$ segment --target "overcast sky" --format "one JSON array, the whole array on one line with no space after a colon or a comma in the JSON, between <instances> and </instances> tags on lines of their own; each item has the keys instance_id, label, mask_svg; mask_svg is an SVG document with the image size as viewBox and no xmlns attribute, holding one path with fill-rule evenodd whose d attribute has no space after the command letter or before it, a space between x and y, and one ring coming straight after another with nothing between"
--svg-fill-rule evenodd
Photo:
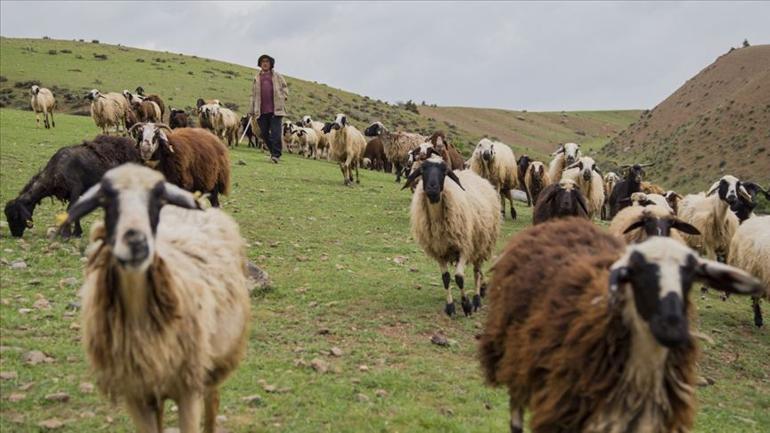
<instances>
[{"instance_id":1,"label":"overcast sky","mask_svg":"<svg viewBox=\"0 0 770 433\"><path fill-rule=\"evenodd\" d=\"M290 76L323 83L391 102L410 99L436 104L535 110L646 108L654 106L709 63L747 38L753 44L770 44L770 3L757 2L659 3L558 3L442 2L344 3L322 2L293 3L121 2L16 2L0 1L0 34L9 37L50 37L58 39L98 39L102 42L190 54L254 66L259 53L271 53L277 60L276 69Z\"/></svg>"}]
</instances>

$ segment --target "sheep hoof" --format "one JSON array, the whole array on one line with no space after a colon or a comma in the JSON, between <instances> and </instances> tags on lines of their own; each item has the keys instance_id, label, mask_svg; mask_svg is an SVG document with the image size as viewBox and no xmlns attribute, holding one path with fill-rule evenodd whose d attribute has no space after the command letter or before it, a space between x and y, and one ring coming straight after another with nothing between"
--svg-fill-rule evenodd
<instances>
[{"instance_id":1,"label":"sheep hoof","mask_svg":"<svg viewBox=\"0 0 770 433\"><path fill-rule=\"evenodd\" d=\"M445 313L450 317L456 316L455 315L456 313L455 306L454 302L450 302L452 303L447 303L445 306Z\"/></svg>"},{"instance_id":2,"label":"sheep hoof","mask_svg":"<svg viewBox=\"0 0 770 433\"><path fill-rule=\"evenodd\" d=\"M481 297L479 294L475 294L473 298L473 312L478 311L481 306Z\"/></svg>"},{"instance_id":3,"label":"sheep hoof","mask_svg":"<svg viewBox=\"0 0 770 433\"><path fill-rule=\"evenodd\" d=\"M473 309L473 308L470 301L467 296L462 296L461 301L461 306L465 316L467 317L472 315Z\"/></svg>"},{"instance_id":4,"label":"sheep hoof","mask_svg":"<svg viewBox=\"0 0 770 433\"><path fill-rule=\"evenodd\" d=\"M484 284L483 282L480 288L480 295L483 299L486 295L487 287L487 283L485 282Z\"/></svg>"}]
</instances>

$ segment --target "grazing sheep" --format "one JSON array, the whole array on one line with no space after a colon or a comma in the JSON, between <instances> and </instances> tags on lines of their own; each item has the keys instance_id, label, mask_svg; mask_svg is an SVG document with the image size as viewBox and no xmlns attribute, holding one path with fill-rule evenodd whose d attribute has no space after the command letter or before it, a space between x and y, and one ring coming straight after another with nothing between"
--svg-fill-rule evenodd
<instances>
[{"instance_id":1,"label":"grazing sheep","mask_svg":"<svg viewBox=\"0 0 770 433\"><path fill-rule=\"evenodd\" d=\"M654 165L651 163L643 164L623 165L622 167L627 169L624 179L617 183L613 189L609 199L610 207L610 213L609 217L612 218L622 209L630 204L630 198L631 194L641 191L641 185L643 177L645 174L644 167Z\"/></svg>"},{"instance_id":2,"label":"grazing sheep","mask_svg":"<svg viewBox=\"0 0 770 433\"><path fill-rule=\"evenodd\" d=\"M461 170L465 168L465 161L460 153L446 138L445 134L441 131L437 131L432 134L428 140L437 151L442 158L449 164L452 170ZM411 164L407 164L407 169L411 168Z\"/></svg>"},{"instance_id":3,"label":"grazing sheep","mask_svg":"<svg viewBox=\"0 0 770 433\"><path fill-rule=\"evenodd\" d=\"M562 173L566 167L575 163L581 156L580 146L575 143L566 143L559 146L559 147L555 152L551 154L554 157L549 165L549 177L553 183L558 183L561 179Z\"/></svg>"},{"instance_id":4,"label":"grazing sheep","mask_svg":"<svg viewBox=\"0 0 770 433\"><path fill-rule=\"evenodd\" d=\"M536 203L539 196L545 187L547 187L551 183L546 169L544 163L537 161L532 161L527 164L527 168L524 177L524 184L529 203L530 199L532 204ZM521 169L521 163L518 168Z\"/></svg>"},{"instance_id":5,"label":"grazing sheep","mask_svg":"<svg viewBox=\"0 0 770 433\"><path fill-rule=\"evenodd\" d=\"M238 131L240 127L240 123L238 115L228 108L217 105L212 107L211 121L214 133L218 136L230 147L237 146L238 144Z\"/></svg>"},{"instance_id":6,"label":"grazing sheep","mask_svg":"<svg viewBox=\"0 0 770 433\"><path fill-rule=\"evenodd\" d=\"M709 189L708 193L691 194L686 196L680 203L678 217L696 227L702 235L697 237L685 236L685 240L690 247L700 251L708 259L716 260L718 255L729 257L729 248L730 242L739 224L738 218L729 210L729 206L737 202L739 195L748 195L738 179L730 175L725 175Z\"/></svg>"},{"instance_id":7,"label":"grazing sheep","mask_svg":"<svg viewBox=\"0 0 770 433\"><path fill-rule=\"evenodd\" d=\"M608 220L610 212L610 206L609 202L610 196L616 184L620 181L620 177L616 173L612 172L608 172L603 176L605 200L602 207L601 218L603 220Z\"/></svg>"},{"instance_id":8,"label":"grazing sheep","mask_svg":"<svg viewBox=\"0 0 770 433\"><path fill-rule=\"evenodd\" d=\"M422 143L426 141L426 137L419 134L403 132L400 131L391 133L381 122L377 121L364 130L364 135L372 137L380 137L383 142L384 150L387 158L395 168L396 172L396 182L400 182L401 177L408 168L408 164L409 152L417 147Z\"/></svg>"},{"instance_id":9,"label":"grazing sheep","mask_svg":"<svg viewBox=\"0 0 770 433\"><path fill-rule=\"evenodd\" d=\"M363 167L368 168L371 170L377 170L390 171L385 169L388 164L387 158L384 152L384 147L382 141L379 137L372 138L374 139L369 140L365 149L363 163Z\"/></svg>"},{"instance_id":10,"label":"grazing sheep","mask_svg":"<svg viewBox=\"0 0 770 433\"><path fill-rule=\"evenodd\" d=\"M44 125L47 130L55 126L53 111L56 106L56 100L51 90L34 85L30 89L31 97L30 103L32 109L35 113L36 127L39 127L40 118L39 113L43 112L44 120ZM49 121L49 114L50 116L50 124Z\"/></svg>"},{"instance_id":11,"label":"grazing sheep","mask_svg":"<svg viewBox=\"0 0 770 433\"><path fill-rule=\"evenodd\" d=\"M190 192L208 193L211 204L215 207L219 207L219 194L229 195L230 188L231 170L227 147L213 134L203 128L178 128L174 130L163 124L141 123L134 126L138 131L137 145L143 162L147 165L160 171L168 181Z\"/></svg>"},{"instance_id":12,"label":"grazing sheep","mask_svg":"<svg viewBox=\"0 0 770 433\"><path fill-rule=\"evenodd\" d=\"M602 174L594 160L589 157L581 157L578 161L567 167L562 173L562 178L574 181L580 188L588 202L589 218L592 218L601 214L601 209L604 203L604 184L602 178Z\"/></svg>"},{"instance_id":13,"label":"grazing sheep","mask_svg":"<svg viewBox=\"0 0 770 433\"><path fill-rule=\"evenodd\" d=\"M530 164L533 160L527 155L522 155L517 162L517 166L518 184L523 187L526 183L525 180L528 168ZM527 207L532 206L535 200L530 197L529 192L525 187L524 189L527 199Z\"/></svg>"},{"instance_id":14,"label":"grazing sheep","mask_svg":"<svg viewBox=\"0 0 770 433\"><path fill-rule=\"evenodd\" d=\"M578 185L573 181L565 179L559 182L551 184L541 191L535 205L533 212L533 224L539 224L552 219L556 219L568 217L578 217L588 219L588 205Z\"/></svg>"},{"instance_id":15,"label":"grazing sheep","mask_svg":"<svg viewBox=\"0 0 770 433\"><path fill-rule=\"evenodd\" d=\"M624 239L627 244L642 242L652 236L663 236L670 237L686 246L686 242L678 231L694 236L701 234L695 227L679 219L671 212L670 208L654 204L642 206L632 206L622 209L611 221L608 232Z\"/></svg>"},{"instance_id":16,"label":"grazing sheep","mask_svg":"<svg viewBox=\"0 0 770 433\"><path fill-rule=\"evenodd\" d=\"M103 134L107 134L110 127L115 127L115 132L119 132L121 124L125 130L126 116L131 109L127 100L119 93L110 92L105 95L100 92L96 89L92 89L84 98L91 101L90 107L91 115L97 127L101 128Z\"/></svg>"},{"instance_id":17,"label":"grazing sheep","mask_svg":"<svg viewBox=\"0 0 770 433\"><path fill-rule=\"evenodd\" d=\"M297 137L297 141L301 152L303 154L308 158L318 159L318 151L319 135L315 129L307 127L298 127L292 133Z\"/></svg>"},{"instance_id":18,"label":"grazing sheep","mask_svg":"<svg viewBox=\"0 0 770 433\"><path fill-rule=\"evenodd\" d=\"M518 186L518 180L517 167L515 155L510 147L503 143L483 138L478 143L469 161L471 170L490 181L497 191L500 196L501 206L501 214L504 219L505 213L505 199L509 199L511 219L516 219L516 213L513 203L513 199L512 190L518 187L522 188L525 186Z\"/></svg>"},{"instance_id":19,"label":"grazing sheep","mask_svg":"<svg viewBox=\"0 0 770 433\"><path fill-rule=\"evenodd\" d=\"M136 115L138 122L159 122L161 118L161 113L158 104L152 101L144 100L140 102L133 102L131 105L132 110Z\"/></svg>"},{"instance_id":20,"label":"grazing sheep","mask_svg":"<svg viewBox=\"0 0 770 433\"><path fill-rule=\"evenodd\" d=\"M450 317L456 313L450 287L449 264L455 264L455 282L460 290L462 311L467 316L480 307L485 283L481 266L492 254L499 231L500 224L498 195L490 183L470 170L453 171L439 155L432 155L408 176L404 188L411 186L420 178L420 183L412 197L410 216L412 235L428 256L437 261L441 270L443 283L447 295L445 311ZM464 282L464 269L467 263L473 264L476 289L472 305L465 293Z\"/></svg>"},{"instance_id":21,"label":"grazing sheep","mask_svg":"<svg viewBox=\"0 0 770 433\"><path fill-rule=\"evenodd\" d=\"M737 229L730 243L730 254L728 258L728 264L743 269L761 281L766 290L766 297L770 295L770 216L755 216L744 221ZM757 327L763 326L763 319L760 302L761 296L754 296L753 301L754 322Z\"/></svg>"},{"instance_id":22,"label":"grazing sheep","mask_svg":"<svg viewBox=\"0 0 770 433\"><path fill-rule=\"evenodd\" d=\"M692 426L695 414L696 365L698 349L691 318L695 308L688 295L693 281L701 281L735 293L753 295L764 290L758 281L739 269L701 258L686 246L665 237L654 237L642 243L624 246L622 241L588 221L573 218L535 226L514 236L496 263L490 286L489 314L478 346L481 365L488 383L494 386L505 386L510 394L510 431L522 433L524 408L531 410L530 428L533 433L567 432L574 433L687 433Z\"/></svg>"},{"instance_id":23,"label":"grazing sheep","mask_svg":"<svg viewBox=\"0 0 770 433\"><path fill-rule=\"evenodd\" d=\"M163 410L166 398L177 402L180 432L198 432L203 414L203 432L214 433L219 403L219 387L245 356L250 318L249 288L245 243L234 220L218 209L197 210L197 203L191 194L164 180L162 174L139 165L127 164L108 171L100 182L87 191L70 210L67 221L74 221L100 207L104 209L105 219L92 227L82 294L82 341L98 387L109 399L123 401L138 432L163 432Z\"/></svg>"},{"instance_id":24,"label":"grazing sheep","mask_svg":"<svg viewBox=\"0 0 770 433\"><path fill-rule=\"evenodd\" d=\"M134 142L129 138L98 135L93 140L85 141L78 145L69 146L58 149L43 168L29 180L16 198L7 202L5 208L5 213L12 236L21 238L26 228L33 228L33 213L36 207L44 198L51 197L68 202L68 210L72 207L82 193L98 182L106 171L116 166L130 162L141 162L140 156ZM74 236L81 236L82 230L79 220L75 220ZM70 227L63 228L63 235L70 236Z\"/></svg>"},{"instance_id":25,"label":"grazing sheep","mask_svg":"<svg viewBox=\"0 0 770 433\"><path fill-rule=\"evenodd\" d=\"M337 114L336 118L329 127L329 132L333 132L330 137L331 158L336 161L339 162L345 185L352 185L353 181L352 171L355 169L356 177L355 183L360 183L359 174L359 165L361 164L366 146L366 140L363 134L356 128L348 123L346 115L342 114ZM327 132L326 128L323 132Z\"/></svg>"},{"instance_id":26,"label":"grazing sheep","mask_svg":"<svg viewBox=\"0 0 770 433\"><path fill-rule=\"evenodd\" d=\"M179 109L171 108L169 118L169 125L171 129L181 128L186 127L191 127L192 125L189 117L185 111Z\"/></svg>"}]
</instances>

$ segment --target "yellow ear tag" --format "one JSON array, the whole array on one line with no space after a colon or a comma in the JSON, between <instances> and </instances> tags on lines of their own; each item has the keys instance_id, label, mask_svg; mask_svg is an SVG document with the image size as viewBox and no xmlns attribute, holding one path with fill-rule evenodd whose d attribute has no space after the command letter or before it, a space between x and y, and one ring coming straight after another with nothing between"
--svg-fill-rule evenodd
<instances>
[{"instance_id":1,"label":"yellow ear tag","mask_svg":"<svg viewBox=\"0 0 770 433\"><path fill-rule=\"evenodd\" d=\"M60 225L64 224L67 219L68 215L66 212L61 212L56 215L55 220L56 224L60 226Z\"/></svg>"}]
</instances>

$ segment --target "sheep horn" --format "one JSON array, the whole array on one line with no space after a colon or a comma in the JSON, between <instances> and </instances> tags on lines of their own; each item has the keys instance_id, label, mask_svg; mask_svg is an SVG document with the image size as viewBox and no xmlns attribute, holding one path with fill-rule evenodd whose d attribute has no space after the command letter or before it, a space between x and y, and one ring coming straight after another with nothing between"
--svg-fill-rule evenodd
<instances>
[{"instance_id":1,"label":"sheep horn","mask_svg":"<svg viewBox=\"0 0 770 433\"><path fill-rule=\"evenodd\" d=\"M131 134L135 128L140 127L144 127L145 124L141 123L137 123L133 125L132 125L127 132L127 134Z\"/></svg>"},{"instance_id":2,"label":"sheep horn","mask_svg":"<svg viewBox=\"0 0 770 433\"><path fill-rule=\"evenodd\" d=\"M455 175L454 171L447 167L448 169L446 173L447 176L452 180L464 191L466 191L465 190L456 174Z\"/></svg>"},{"instance_id":3,"label":"sheep horn","mask_svg":"<svg viewBox=\"0 0 770 433\"><path fill-rule=\"evenodd\" d=\"M556 151L551 154L551 156L555 156L561 153L564 153L564 149L563 145L560 145L560 146Z\"/></svg>"},{"instance_id":4,"label":"sheep horn","mask_svg":"<svg viewBox=\"0 0 770 433\"><path fill-rule=\"evenodd\" d=\"M408 188L412 186L416 178L422 175L422 166L411 172L408 176L404 185L401 189L402 190Z\"/></svg>"},{"instance_id":5,"label":"sheep horn","mask_svg":"<svg viewBox=\"0 0 770 433\"><path fill-rule=\"evenodd\" d=\"M164 200L169 204L189 209L201 209L199 204L191 193L169 182L165 182L163 196Z\"/></svg>"},{"instance_id":6,"label":"sheep horn","mask_svg":"<svg viewBox=\"0 0 770 433\"><path fill-rule=\"evenodd\" d=\"M674 218L670 227L691 235L701 235L701 232L697 228L690 224L684 221L677 218Z\"/></svg>"},{"instance_id":7,"label":"sheep horn","mask_svg":"<svg viewBox=\"0 0 770 433\"><path fill-rule=\"evenodd\" d=\"M640 163L642 164L637 164L641 167L647 167L652 166L656 163Z\"/></svg>"},{"instance_id":8,"label":"sheep horn","mask_svg":"<svg viewBox=\"0 0 770 433\"><path fill-rule=\"evenodd\" d=\"M60 236L64 228L69 226L72 222L76 221L96 209L101 203L102 194L101 183L97 183L82 195L69 210L67 218L61 225L58 232Z\"/></svg>"},{"instance_id":9,"label":"sheep horn","mask_svg":"<svg viewBox=\"0 0 770 433\"><path fill-rule=\"evenodd\" d=\"M745 200L749 202L753 201L751 196L742 184L738 189L738 192L741 197Z\"/></svg>"},{"instance_id":10,"label":"sheep horn","mask_svg":"<svg viewBox=\"0 0 770 433\"><path fill-rule=\"evenodd\" d=\"M167 125L163 123L155 123L155 126L160 129L164 129L168 131L169 132L173 132L173 130Z\"/></svg>"}]
</instances>

